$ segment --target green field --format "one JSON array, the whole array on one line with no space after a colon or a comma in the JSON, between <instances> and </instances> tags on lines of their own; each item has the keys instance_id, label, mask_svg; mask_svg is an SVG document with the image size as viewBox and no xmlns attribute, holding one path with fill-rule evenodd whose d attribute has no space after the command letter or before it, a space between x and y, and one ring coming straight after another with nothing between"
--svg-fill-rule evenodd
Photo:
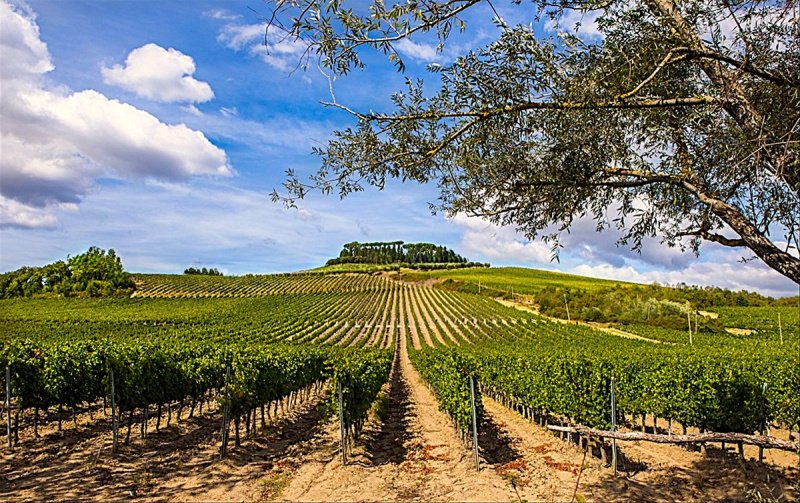
<instances>
[{"instance_id":1,"label":"green field","mask_svg":"<svg viewBox=\"0 0 800 503\"><path fill-rule=\"evenodd\" d=\"M454 280L475 285L480 283L483 288L489 288L504 292L512 292L522 294L534 294L547 287L555 287L593 291L609 287L634 285L632 283L592 278L564 273L517 267L494 267L490 268L473 268L458 270L419 272L407 272L408 279L424 279L432 277Z\"/></svg>"}]
</instances>

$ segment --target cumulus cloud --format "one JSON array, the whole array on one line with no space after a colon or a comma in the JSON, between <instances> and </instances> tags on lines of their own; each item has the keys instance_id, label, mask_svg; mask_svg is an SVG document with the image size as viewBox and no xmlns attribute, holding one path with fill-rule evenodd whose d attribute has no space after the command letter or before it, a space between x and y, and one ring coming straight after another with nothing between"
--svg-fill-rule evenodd
<instances>
[{"instance_id":1,"label":"cumulus cloud","mask_svg":"<svg viewBox=\"0 0 800 503\"><path fill-rule=\"evenodd\" d=\"M741 253L734 250L727 250L716 253L713 260L696 260L685 268L668 270L638 271L631 265L616 267L609 264L582 264L572 268L570 272L586 276L644 283L657 283L667 285L684 284L706 286L716 286L736 291L743 290L756 291L766 295L775 296L798 295L798 286L759 261L753 261L744 263L740 261Z\"/></svg>"},{"instance_id":2,"label":"cumulus cloud","mask_svg":"<svg viewBox=\"0 0 800 503\"><path fill-rule=\"evenodd\" d=\"M308 48L307 44L302 41L275 27L268 28L267 23L253 24L230 24L224 25L218 36L218 41L231 49L238 51L245 51L251 55L259 58L269 65L281 71L289 71L295 69Z\"/></svg>"},{"instance_id":3,"label":"cumulus cloud","mask_svg":"<svg viewBox=\"0 0 800 503\"><path fill-rule=\"evenodd\" d=\"M207 17L214 19L228 21L232 21L241 18L241 15L231 13L224 9L212 9L202 13Z\"/></svg>"},{"instance_id":4,"label":"cumulus cloud","mask_svg":"<svg viewBox=\"0 0 800 503\"><path fill-rule=\"evenodd\" d=\"M377 240L403 239L415 242L439 242L450 245L446 237L451 228L444 220L431 218L418 191L411 195L417 198L408 204L397 204L396 200L409 198L406 189L398 184L388 186L385 192L364 192L345 199L318 197L303 201L301 207L290 209L278 204L268 204L269 196L266 192L232 185L228 179L192 179L188 184L151 180L142 184L123 181L89 193L81 204L80 213L64 212L59 214L58 240L49 232L16 228L4 230L0 245L0 271L15 269L23 265L42 264L81 251L82 243L91 243L104 248L114 248L122 256L127 269L139 272L180 272L190 264L219 268L235 274L299 270L318 266L337 254L343 242L368 239L359 231L359 225L370 228ZM384 212L387 201L394 203L391 215Z\"/></svg>"},{"instance_id":5,"label":"cumulus cloud","mask_svg":"<svg viewBox=\"0 0 800 503\"><path fill-rule=\"evenodd\" d=\"M43 228L44 229L53 229L57 227L58 221L56 217L49 212L45 210L27 205L0 195L0 228L7 227L13 227L25 229Z\"/></svg>"},{"instance_id":6,"label":"cumulus cloud","mask_svg":"<svg viewBox=\"0 0 800 503\"><path fill-rule=\"evenodd\" d=\"M466 254L477 254L490 260L495 261L529 263L550 263L552 252L549 246L540 241L532 241L524 239L512 227L503 227L492 224L480 218L457 214L450 220L455 224L463 229L463 233L460 245Z\"/></svg>"},{"instance_id":7,"label":"cumulus cloud","mask_svg":"<svg viewBox=\"0 0 800 503\"><path fill-rule=\"evenodd\" d=\"M166 49L152 43L150 43L130 51L124 66L116 65L110 68L103 67L101 71L105 82L125 89L145 98L161 102L206 102L213 98L214 94L209 84L193 77L196 67L193 58L173 48Z\"/></svg>"},{"instance_id":8,"label":"cumulus cloud","mask_svg":"<svg viewBox=\"0 0 800 503\"><path fill-rule=\"evenodd\" d=\"M76 205L95 186L98 178L142 179L149 178L180 180L199 175L226 176L233 173L224 151L215 146L201 133L182 124L168 125L149 113L91 90L73 92L65 87L46 86L42 76L54 68L48 49L40 37L34 14L27 6L0 2L0 21L4 30L0 42L0 51L3 55L0 79L0 116L3 126L0 135L0 194L2 198L0 227L55 227L54 210Z\"/></svg>"}]
</instances>

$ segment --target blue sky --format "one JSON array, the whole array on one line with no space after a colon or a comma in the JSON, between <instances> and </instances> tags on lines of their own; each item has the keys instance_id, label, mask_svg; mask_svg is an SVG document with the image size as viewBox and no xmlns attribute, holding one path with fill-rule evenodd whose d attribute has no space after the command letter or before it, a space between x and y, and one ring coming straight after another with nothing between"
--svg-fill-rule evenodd
<instances>
[{"instance_id":1,"label":"blue sky","mask_svg":"<svg viewBox=\"0 0 800 503\"><path fill-rule=\"evenodd\" d=\"M242 1L14 1L0 0L2 59L0 210L0 271L44 263L83 251L91 245L117 249L129 270L144 272L179 272L189 265L215 267L230 274L288 271L312 267L337 254L342 243L355 240L433 241L447 245L469 258L499 265L517 265L644 282L713 284L729 288L757 290L770 295L798 294L797 285L755 261L740 263L741 251L706 245L700 259L650 240L640 255L615 245L616 233L595 234L593 222L579 222L565 240L559 263L552 262L546 244L527 241L511 228L501 228L467 216L430 215L427 203L437 200L436 187L391 182L385 191L369 190L344 199L314 193L292 210L269 201L269 192L281 186L286 168L309 174L318 166L310 148L324 143L332 130L353 124L348 114L319 105L329 97L327 81L316 68L291 72L303 47L273 38L264 48L262 20L250 8L266 13L266 3ZM335 82L337 99L358 110L387 108L390 91L401 88L404 77L379 56L368 56L368 67ZM461 49L486 44L496 35L488 8L479 7L469 20L467 31L454 39L452 48L438 55L424 37L402 47L410 76L426 76L425 64L436 61L445 62ZM497 5L509 23L523 21L524 11ZM592 37L596 28L589 17L581 25L583 36ZM536 30L546 36L553 28L542 24Z\"/></svg>"}]
</instances>

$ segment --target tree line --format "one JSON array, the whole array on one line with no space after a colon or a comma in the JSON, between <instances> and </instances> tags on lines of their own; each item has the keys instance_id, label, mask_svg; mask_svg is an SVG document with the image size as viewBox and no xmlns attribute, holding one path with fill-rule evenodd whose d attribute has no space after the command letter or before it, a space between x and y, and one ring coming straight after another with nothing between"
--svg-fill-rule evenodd
<instances>
[{"instance_id":1,"label":"tree line","mask_svg":"<svg viewBox=\"0 0 800 503\"><path fill-rule=\"evenodd\" d=\"M347 263L369 263L380 264L401 263L405 264L458 263L468 263L467 259L446 247L429 243L406 243L402 241L361 243L354 241L344 245L338 257L327 261L326 265L331 265Z\"/></svg>"},{"instance_id":2,"label":"tree line","mask_svg":"<svg viewBox=\"0 0 800 503\"><path fill-rule=\"evenodd\" d=\"M113 249L105 250L91 246L87 251L81 254L40 267L23 267L14 271L0 274L0 298L27 297L38 295L69 296L87 296L94 297L130 294L135 287L131 275L125 271L120 258Z\"/></svg>"},{"instance_id":3,"label":"tree line","mask_svg":"<svg viewBox=\"0 0 800 503\"><path fill-rule=\"evenodd\" d=\"M199 268L190 267L184 270L184 274L191 275L199 275L220 276L225 275L216 268L205 268L207 267Z\"/></svg>"}]
</instances>

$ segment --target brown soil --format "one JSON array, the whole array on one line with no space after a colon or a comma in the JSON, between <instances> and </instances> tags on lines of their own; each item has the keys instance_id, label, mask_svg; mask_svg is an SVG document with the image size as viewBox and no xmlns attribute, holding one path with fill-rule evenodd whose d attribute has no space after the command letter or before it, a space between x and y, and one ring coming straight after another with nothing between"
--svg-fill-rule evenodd
<instances>
[{"instance_id":1,"label":"brown soil","mask_svg":"<svg viewBox=\"0 0 800 503\"><path fill-rule=\"evenodd\" d=\"M338 430L331 425L324 434L318 449L305 458L286 489L280 494L280 499L310 501L358 501L369 500L392 501L507 501L516 499L510 484L491 470L475 471L474 462L448 417L439 411L434 396L424 385L408 359L405 339L401 339L401 348L393 370L388 392L390 402L387 416L384 422L373 420L366 425L363 438L354 449L346 466L342 466L338 453Z\"/></svg>"},{"instance_id":2,"label":"brown soil","mask_svg":"<svg viewBox=\"0 0 800 503\"><path fill-rule=\"evenodd\" d=\"M485 396L483 400L489 424L494 424L517 454L506 464L512 467L507 476L513 477L520 496L526 500L569 501L575 488L576 473L584 462L577 494L590 501L753 501L758 495L789 501L796 500L798 495L791 487L799 481L798 455L779 451L766 451L764 465L756 461L757 448L745 449L746 461L740 462L734 448L729 446L725 452L710 445L705 454L678 446L637 442L617 442L621 460L619 475L614 477L613 470L599 459L600 453L596 450L583 460L583 448L559 438L553 433Z\"/></svg>"},{"instance_id":3,"label":"brown soil","mask_svg":"<svg viewBox=\"0 0 800 503\"><path fill-rule=\"evenodd\" d=\"M111 436L107 419L88 422L81 417L78 428L66 423L61 434L51 427L39 440L26 435L14 451L5 453L0 468L0 501L40 501L95 500L100 501L141 498L163 501L246 501L260 500L269 495L272 485L258 482L268 476L280 475L296 450L307 446L306 441L314 437L322 424L324 408L320 406L320 397L315 397L284 414L273 424L261 429L249 440L244 440L241 447L234 447L232 440L228 458L220 462L218 453L220 420L215 411L187 419L184 410L184 421L155 433L153 420L149 423L150 432L146 438L140 438L138 426L134 425L130 446L121 443L118 454L111 456Z\"/></svg>"}]
</instances>

